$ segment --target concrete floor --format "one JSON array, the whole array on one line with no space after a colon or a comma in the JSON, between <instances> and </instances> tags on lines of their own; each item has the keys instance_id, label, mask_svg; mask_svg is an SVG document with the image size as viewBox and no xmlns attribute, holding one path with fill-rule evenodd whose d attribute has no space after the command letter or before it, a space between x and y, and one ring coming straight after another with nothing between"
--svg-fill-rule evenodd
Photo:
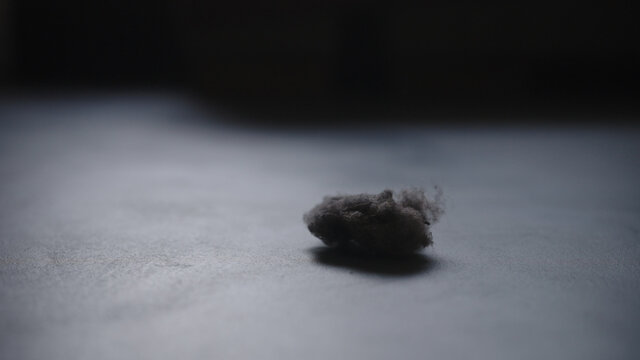
<instances>
[{"instance_id":1,"label":"concrete floor","mask_svg":"<svg viewBox=\"0 0 640 360\"><path fill-rule=\"evenodd\" d=\"M1 101L0 170L0 359L459 359L640 359L640 132L627 129L505 129L445 130L404 126L363 130L263 131L220 124L180 96L135 96ZM328 194L370 192L412 186L430 188L437 183L445 190L447 213L433 228L435 246L402 262L354 258L327 250L305 229L301 215Z\"/></svg>"}]
</instances>

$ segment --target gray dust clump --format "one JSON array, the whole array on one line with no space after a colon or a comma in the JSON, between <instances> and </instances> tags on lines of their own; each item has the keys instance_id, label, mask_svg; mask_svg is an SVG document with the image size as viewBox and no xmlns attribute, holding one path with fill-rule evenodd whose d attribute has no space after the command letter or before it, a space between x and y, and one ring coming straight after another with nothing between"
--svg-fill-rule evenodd
<instances>
[{"instance_id":1,"label":"gray dust clump","mask_svg":"<svg viewBox=\"0 0 640 360\"><path fill-rule=\"evenodd\" d=\"M337 247L360 252L378 254L406 254L414 252L432 244L433 242L430 226L436 222L444 212L442 204L442 191L436 187L437 193L432 200L426 197L424 191L419 189L403 190L396 195L390 190L385 190L376 195L367 194L347 195L325 197L323 201L304 215L303 219L310 232L331 247Z\"/></svg>"}]
</instances>

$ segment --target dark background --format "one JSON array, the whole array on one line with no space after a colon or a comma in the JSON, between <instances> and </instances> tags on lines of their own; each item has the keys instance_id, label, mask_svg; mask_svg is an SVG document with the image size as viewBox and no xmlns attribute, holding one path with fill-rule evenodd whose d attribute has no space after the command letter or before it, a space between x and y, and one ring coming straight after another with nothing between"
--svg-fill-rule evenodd
<instances>
[{"instance_id":1,"label":"dark background","mask_svg":"<svg viewBox=\"0 0 640 360\"><path fill-rule=\"evenodd\" d=\"M302 114L308 118L330 114L411 116L442 115L579 115L625 115L637 113L639 71L638 66L637 7L619 2L581 3L562 1L481 2L475 1L269 1L244 0L228 2L190 0L92 1L71 0L49 1L8 1L1 2L0 72L4 91L43 89L179 89L192 91L220 107L242 114L276 115L280 118Z\"/></svg>"}]
</instances>

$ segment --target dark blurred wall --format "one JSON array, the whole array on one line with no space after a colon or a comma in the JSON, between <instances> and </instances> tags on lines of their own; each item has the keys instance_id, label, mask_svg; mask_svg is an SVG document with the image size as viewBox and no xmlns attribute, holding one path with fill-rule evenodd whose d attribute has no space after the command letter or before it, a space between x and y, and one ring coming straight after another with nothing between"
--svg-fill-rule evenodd
<instances>
[{"instance_id":1,"label":"dark blurred wall","mask_svg":"<svg viewBox=\"0 0 640 360\"><path fill-rule=\"evenodd\" d=\"M56 1L27 0L13 2L14 32L14 80L19 83L34 85L81 85L85 86L166 84L178 81L185 76L179 35L169 1L159 0L125 1L119 0L107 1L57 0Z\"/></svg>"},{"instance_id":2,"label":"dark blurred wall","mask_svg":"<svg viewBox=\"0 0 640 360\"><path fill-rule=\"evenodd\" d=\"M634 11L627 6L611 2L603 2L598 5L560 1L494 2L460 1L371 3L357 1L310 5L288 2L265 6L244 1L221 5L202 2L192 8L196 29L200 68L207 69L205 85L218 95L315 97L401 101L451 102L470 101L496 103L526 101L590 101L627 100L637 95L638 69L638 43Z\"/></svg>"},{"instance_id":3,"label":"dark blurred wall","mask_svg":"<svg viewBox=\"0 0 640 360\"><path fill-rule=\"evenodd\" d=\"M13 20L10 15L9 8L10 3L6 0L0 0L0 89L2 84L5 84L9 80L12 64L10 58L13 52L11 51L12 47L10 43L13 39L12 32L13 30L11 22Z\"/></svg>"},{"instance_id":4,"label":"dark blurred wall","mask_svg":"<svg viewBox=\"0 0 640 360\"><path fill-rule=\"evenodd\" d=\"M345 104L385 104L419 108L472 104L498 108L540 105L622 104L633 107L639 92L637 6L628 2L579 3L566 1L483 2L462 0L454 1L273 1L241 0L230 2L191 0L124 1L33 0L12 2L10 41L0 39L0 46L12 46L11 63L2 66L12 68L13 84L148 85L178 85L196 89L222 102Z\"/></svg>"}]
</instances>

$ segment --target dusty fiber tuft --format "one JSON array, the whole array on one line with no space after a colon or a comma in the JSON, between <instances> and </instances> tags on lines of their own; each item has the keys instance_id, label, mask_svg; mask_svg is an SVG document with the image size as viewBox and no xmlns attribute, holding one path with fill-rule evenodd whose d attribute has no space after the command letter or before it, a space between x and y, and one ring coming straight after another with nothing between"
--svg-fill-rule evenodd
<instances>
[{"instance_id":1,"label":"dusty fiber tuft","mask_svg":"<svg viewBox=\"0 0 640 360\"><path fill-rule=\"evenodd\" d=\"M428 199L421 189L402 190L396 195L390 190L385 190L378 195L364 194L325 197L323 201L305 214L303 218L310 232L329 246L377 254L405 254L417 251L433 243L430 226L436 222L444 212L442 204L442 191L436 187L437 192L433 200Z\"/></svg>"}]
</instances>

